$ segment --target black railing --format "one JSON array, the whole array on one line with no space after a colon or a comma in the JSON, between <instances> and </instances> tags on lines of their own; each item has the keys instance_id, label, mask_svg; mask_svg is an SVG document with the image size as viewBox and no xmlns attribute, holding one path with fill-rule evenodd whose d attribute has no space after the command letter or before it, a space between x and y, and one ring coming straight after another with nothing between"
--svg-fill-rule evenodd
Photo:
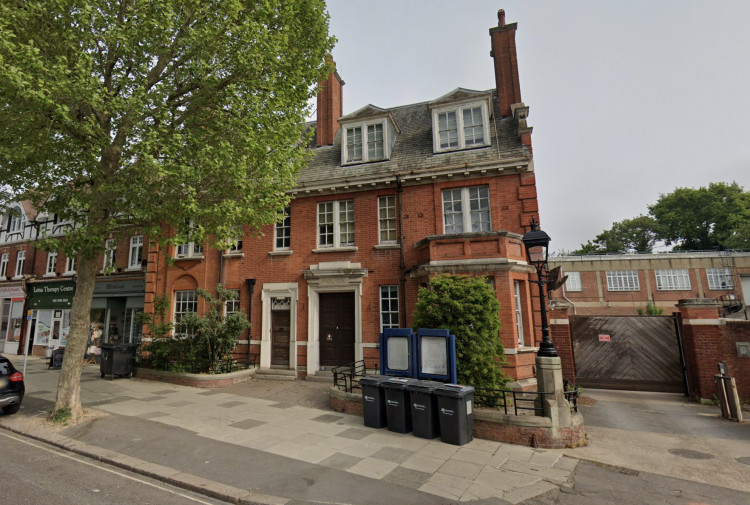
<instances>
[{"instance_id":1,"label":"black railing","mask_svg":"<svg viewBox=\"0 0 750 505\"><path fill-rule=\"evenodd\" d=\"M367 373L368 368L364 360L359 360L343 366L332 368L333 378L333 385L340 390L342 389L348 393L352 392L355 382L358 377L364 377ZM371 370L376 374L380 371L377 364Z\"/></svg>"},{"instance_id":2,"label":"black railing","mask_svg":"<svg viewBox=\"0 0 750 505\"><path fill-rule=\"evenodd\" d=\"M551 392L529 392L509 390L479 388L475 388L474 399L476 405L501 410L506 414L521 415L527 411L533 412L537 416L545 416L544 406L544 402L540 401L543 396L548 395L555 395ZM577 390L565 392L565 397L571 404L571 409L577 413L577 400L578 394Z\"/></svg>"},{"instance_id":3,"label":"black railing","mask_svg":"<svg viewBox=\"0 0 750 505\"><path fill-rule=\"evenodd\" d=\"M175 372L203 374L218 374L229 373L256 367L255 357L242 356L240 357L230 357L213 360L202 358L190 358L182 356L171 356L167 358L159 358L159 367L154 367L154 360L152 355L141 357L139 366Z\"/></svg>"}]
</instances>

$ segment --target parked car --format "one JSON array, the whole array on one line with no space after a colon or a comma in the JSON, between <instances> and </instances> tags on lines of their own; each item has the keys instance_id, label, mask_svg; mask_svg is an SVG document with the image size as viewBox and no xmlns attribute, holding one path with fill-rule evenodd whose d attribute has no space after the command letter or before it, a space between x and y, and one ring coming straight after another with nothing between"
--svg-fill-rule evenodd
<instances>
[{"instance_id":1,"label":"parked car","mask_svg":"<svg viewBox=\"0 0 750 505\"><path fill-rule=\"evenodd\" d=\"M5 415L12 414L17 412L20 408L25 391L24 378L22 373L18 371L6 357L0 354L0 407Z\"/></svg>"}]
</instances>

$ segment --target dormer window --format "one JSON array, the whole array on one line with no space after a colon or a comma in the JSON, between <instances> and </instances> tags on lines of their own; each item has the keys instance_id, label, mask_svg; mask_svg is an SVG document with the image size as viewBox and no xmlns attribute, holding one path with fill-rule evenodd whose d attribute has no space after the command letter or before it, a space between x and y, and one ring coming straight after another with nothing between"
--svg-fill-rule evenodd
<instances>
[{"instance_id":1,"label":"dormer window","mask_svg":"<svg viewBox=\"0 0 750 505\"><path fill-rule=\"evenodd\" d=\"M387 158L385 151L384 123L380 122L373 124L361 124L354 126L345 127L345 142L342 147L344 151L343 156L344 163L357 163L382 160Z\"/></svg>"},{"instance_id":2,"label":"dormer window","mask_svg":"<svg viewBox=\"0 0 750 505\"><path fill-rule=\"evenodd\" d=\"M443 106L432 110L433 124L433 138L434 152L444 152L485 146L490 144L489 131L489 120L488 107L486 101L473 102L456 105Z\"/></svg>"}]
</instances>

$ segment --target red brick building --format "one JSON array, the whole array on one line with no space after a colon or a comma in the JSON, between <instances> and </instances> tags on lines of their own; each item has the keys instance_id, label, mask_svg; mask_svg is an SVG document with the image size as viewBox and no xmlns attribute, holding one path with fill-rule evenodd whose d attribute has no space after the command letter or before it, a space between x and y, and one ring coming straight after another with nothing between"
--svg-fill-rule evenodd
<instances>
[{"instance_id":1,"label":"red brick building","mask_svg":"<svg viewBox=\"0 0 750 505\"><path fill-rule=\"evenodd\" d=\"M146 278L146 311L156 295L168 295L174 316L188 310L202 310L195 291L199 286L211 290L218 282L239 292L239 302L228 309L248 313L252 326L236 353L252 353L262 368L288 368L301 376L358 359L377 360L379 335L383 328L410 326L418 290L433 275L444 272L486 276L495 288L501 307L501 339L506 349L510 374L519 379L532 378L538 325L538 291L528 283L530 274L521 240L533 217L539 218L527 107L521 101L515 45L516 24L506 24L501 10L498 26L489 29L497 88L481 92L457 88L434 100L385 109L369 104L348 115L342 115L343 81L336 71L320 88L312 159L300 174L285 221L263 228L261 237L248 233L233 251L215 251L193 243L165 252L176 260L171 266L155 247L150 250Z\"/></svg>"}]
</instances>

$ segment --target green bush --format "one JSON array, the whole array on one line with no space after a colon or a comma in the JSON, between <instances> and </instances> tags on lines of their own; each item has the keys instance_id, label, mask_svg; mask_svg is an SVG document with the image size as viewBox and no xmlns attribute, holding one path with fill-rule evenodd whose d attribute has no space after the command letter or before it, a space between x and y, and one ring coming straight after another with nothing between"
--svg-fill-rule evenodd
<instances>
[{"instance_id":1,"label":"green bush","mask_svg":"<svg viewBox=\"0 0 750 505\"><path fill-rule=\"evenodd\" d=\"M456 338L456 359L458 382L480 388L502 389L508 381L501 368L504 363L504 349L499 337L500 322L498 312L500 307L495 293L484 277L475 277L451 275L440 275L431 279L427 288L420 289L414 317L414 328L439 328L448 329Z\"/></svg>"}]
</instances>

